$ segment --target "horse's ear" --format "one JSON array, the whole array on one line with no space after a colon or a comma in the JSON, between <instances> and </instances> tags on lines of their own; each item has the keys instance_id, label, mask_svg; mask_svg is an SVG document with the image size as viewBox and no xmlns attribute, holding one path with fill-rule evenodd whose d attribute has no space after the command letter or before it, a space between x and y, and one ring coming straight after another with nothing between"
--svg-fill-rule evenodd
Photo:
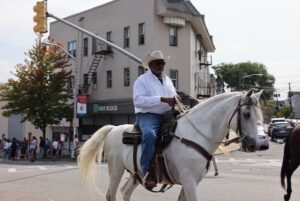
<instances>
[{"instance_id":1,"label":"horse's ear","mask_svg":"<svg viewBox=\"0 0 300 201\"><path fill-rule=\"evenodd\" d=\"M250 97L254 91L254 89L251 89L247 92L246 97Z\"/></svg>"},{"instance_id":2,"label":"horse's ear","mask_svg":"<svg viewBox=\"0 0 300 201\"><path fill-rule=\"evenodd\" d=\"M258 100L259 100L261 95L262 95L263 91L264 90L260 90L258 93L254 93L254 95L257 99Z\"/></svg>"}]
</instances>

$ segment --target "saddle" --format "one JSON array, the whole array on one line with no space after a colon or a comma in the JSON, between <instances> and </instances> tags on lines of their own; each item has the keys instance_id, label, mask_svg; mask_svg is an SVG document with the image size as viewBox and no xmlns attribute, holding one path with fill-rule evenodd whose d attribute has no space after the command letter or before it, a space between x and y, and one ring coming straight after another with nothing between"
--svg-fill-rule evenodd
<instances>
[{"instance_id":1,"label":"saddle","mask_svg":"<svg viewBox=\"0 0 300 201\"><path fill-rule=\"evenodd\" d=\"M174 133L176 129L177 125L176 115L177 116L178 115L178 111L172 110L167 112L162 115L162 120L158 133L156 147L157 145L157 148L163 149L167 147L170 143L173 137L172 138L172 133ZM122 140L123 144L132 145L136 144L134 143L140 144L142 141L142 135L140 129L137 124L136 122L133 126L124 131Z\"/></svg>"},{"instance_id":2,"label":"saddle","mask_svg":"<svg viewBox=\"0 0 300 201\"><path fill-rule=\"evenodd\" d=\"M170 185L175 183L169 175L168 170L166 166L166 161L162 153L165 148L170 144L173 138L173 135L175 131L177 126L177 122L176 118L179 112L175 110L171 110L163 114L162 121L158 133L156 145L156 149L153 160L152 159L151 171L159 174L152 174L156 176L156 181L162 182L163 176L167 180ZM136 122L133 126L124 131L122 140L123 144L133 145L133 152L134 174L135 178L139 180L140 183L142 183L142 179L138 173L137 162L137 149L138 145L142 142L142 137L141 132ZM163 192L168 189L164 184L163 187L158 192ZM157 192L149 189L148 189L153 192Z\"/></svg>"}]
</instances>

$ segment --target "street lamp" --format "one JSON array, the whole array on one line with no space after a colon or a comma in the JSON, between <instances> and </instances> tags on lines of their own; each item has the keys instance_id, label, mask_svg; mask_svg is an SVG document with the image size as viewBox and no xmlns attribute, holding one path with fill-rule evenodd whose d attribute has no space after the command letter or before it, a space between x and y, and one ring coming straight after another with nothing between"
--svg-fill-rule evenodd
<instances>
[{"instance_id":1,"label":"street lamp","mask_svg":"<svg viewBox=\"0 0 300 201\"><path fill-rule=\"evenodd\" d=\"M262 76L265 74L258 73L256 74L254 74L246 75L240 78L242 80L243 84L243 89L245 89L245 83L244 79L247 78L255 76Z\"/></svg>"},{"instance_id":2,"label":"street lamp","mask_svg":"<svg viewBox=\"0 0 300 201\"><path fill-rule=\"evenodd\" d=\"M73 83L73 92L74 100L73 98L74 103L73 112L73 119L72 123L73 127L73 146L71 154L71 158L75 158L75 150L74 145L75 135L77 135L77 62L76 57L75 57L71 54L65 49L61 46L55 43L51 43L47 41L42 42L43 45L54 46L58 47L62 50L67 54L68 54L70 58L72 58L75 62L75 67Z\"/></svg>"}]
</instances>

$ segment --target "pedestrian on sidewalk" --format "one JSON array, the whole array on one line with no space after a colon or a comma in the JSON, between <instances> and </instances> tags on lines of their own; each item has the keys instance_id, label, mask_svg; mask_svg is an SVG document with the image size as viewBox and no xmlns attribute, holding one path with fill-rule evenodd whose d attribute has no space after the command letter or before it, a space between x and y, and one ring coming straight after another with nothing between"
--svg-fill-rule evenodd
<instances>
[{"instance_id":1,"label":"pedestrian on sidewalk","mask_svg":"<svg viewBox=\"0 0 300 201\"><path fill-rule=\"evenodd\" d=\"M23 141L20 141L20 159L24 159L26 156L26 152L28 144L28 142L26 138L24 138Z\"/></svg>"},{"instance_id":2,"label":"pedestrian on sidewalk","mask_svg":"<svg viewBox=\"0 0 300 201\"><path fill-rule=\"evenodd\" d=\"M57 147L58 153L58 159L61 159L61 157L63 146L63 142L59 140L58 143L58 149Z\"/></svg>"},{"instance_id":3,"label":"pedestrian on sidewalk","mask_svg":"<svg viewBox=\"0 0 300 201\"><path fill-rule=\"evenodd\" d=\"M47 158L49 149L51 149L50 142L48 138L46 138L44 142L45 146L44 144L44 154L43 158Z\"/></svg>"},{"instance_id":4,"label":"pedestrian on sidewalk","mask_svg":"<svg viewBox=\"0 0 300 201\"><path fill-rule=\"evenodd\" d=\"M11 146L12 143L11 143L10 139L4 139L3 155L3 161L4 161L8 158L9 158Z\"/></svg>"},{"instance_id":5,"label":"pedestrian on sidewalk","mask_svg":"<svg viewBox=\"0 0 300 201\"><path fill-rule=\"evenodd\" d=\"M79 147L79 140L77 135L75 135L74 138L73 143L73 147L72 158L75 160L77 157L78 152L77 154Z\"/></svg>"},{"instance_id":6,"label":"pedestrian on sidewalk","mask_svg":"<svg viewBox=\"0 0 300 201\"><path fill-rule=\"evenodd\" d=\"M30 162L35 162L36 158L37 142L37 140L35 136L33 136L30 142L29 148L30 158Z\"/></svg>"},{"instance_id":7,"label":"pedestrian on sidewalk","mask_svg":"<svg viewBox=\"0 0 300 201\"><path fill-rule=\"evenodd\" d=\"M52 144L52 161L55 161L56 160L56 156L58 148L58 143L59 145L58 140L55 139Z\"/></svg>"},{"instance_id":8,"label":"pedestrian on sidewalk","mask_svg":"<svg viewBox=\"0 0 300 201\"><path fill-rule=\"evenodd\" d=\"M15 160L17 155L17 147L18 145L17 140L18 139L14 138L13 137L11 145L10 160Z\"/></svg>"},{"instance_id":9,"label":"pedestrian on sidewalk","mask_svg":"<svg viewBox=\"0 0 300 201\"><path fill-rule=\"evenodd\" d=\"M40 137L39 142L39 154L38 155L40 159L44 157L44 151L45 141L43 137Z\"/></svg>"}]
</instances>

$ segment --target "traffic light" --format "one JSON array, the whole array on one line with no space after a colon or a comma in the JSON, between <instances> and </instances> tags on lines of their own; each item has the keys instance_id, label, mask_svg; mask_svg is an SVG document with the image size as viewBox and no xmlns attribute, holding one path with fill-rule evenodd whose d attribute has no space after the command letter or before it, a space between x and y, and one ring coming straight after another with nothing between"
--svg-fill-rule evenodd
<instances>
[{"instance_id":1,"label":"traffic light","mask_svg":"<svg viewBox=\"0 0 300 201\"><path fill-rule=\"evenodd\" d=\"M47 13L46 5L44 1L40 1L42 2L36 2L36 4L33 8L33 9L36 14L33 18L33 19L36 24L33 29L35 33L46 33L47 31L47 20L46 11Z\"/></svg>"}]
</instances>

